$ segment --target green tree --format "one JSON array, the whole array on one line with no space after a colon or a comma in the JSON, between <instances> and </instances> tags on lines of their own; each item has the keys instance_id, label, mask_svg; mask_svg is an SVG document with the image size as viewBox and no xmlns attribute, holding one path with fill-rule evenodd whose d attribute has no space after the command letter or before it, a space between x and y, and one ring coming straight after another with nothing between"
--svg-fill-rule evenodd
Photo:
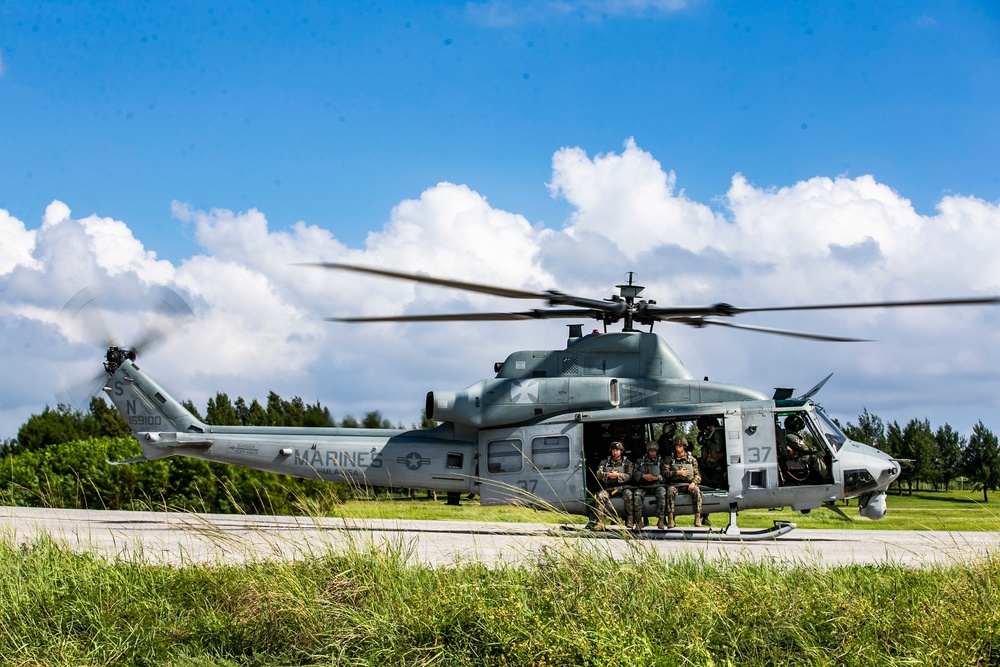
<instances>
[{"instance_id":1,"label":"green tree","mask_svg":"<svg viewBox=\"0 0 1000 667\"><path fill-rule=\"evenodd\" d=\"M997 437L979 421L974 427L963 456L963 470L972 483L974 487L982 489L984 494L984 502L988 502L988 490L1000 490L1000 444Z\"/></svg>"},{"instance_id":2,"label":"green tree","mask_svg":"<svg viewBox=\"0 0 1000 667\"><path fill-rule=\"evenodd\" d=\"M341 427L346 428L359 428L360 424L357 419L350 415L346 415L341 422Z\"/></svg>"},{"instance_id":3,"label":"green tree","mask_svg":"<svg viewBox=\"0 0 1000 667\"><path fill-rule=\"evenodd\" d=\"M303 425L307 427L335 427L335 422L328 409L320 405L318 399L316 404L306 406L303 416Z\"/></svg>"},{"instance_id":4,"label":"green tree","mask_svg":"<svg viewBox=\"0 0 1000 667\"><path fill-rule=\"evenodd\" d=\"M855 441L867 444L884 451L886 450L886 431L885 426L881 418L868 412L866 407L858 419L858 425L856 426L849 422L843 430L848 437Z\"/></svg>"},{"instance_id":5,"label":"green tree","mask_svg":"<svg viewBox=\"0 0 1000 667\"><path fill-rule=\"evenodd\" d=\"M241 425L241 420L236 408L232 403L226 393L218 392L214 399L209 398L206 411L205 422L214 425Z\"/></svg>"},{"instance_id":6,"label":"green tree","mask_svg":"<svg viewBox=\"0 0 1000 667\"><path fill-rule=\"evenodd\" d=\"M181 405L197 419L203 421L199 411L194 405L192 401L188 400L181 401Z\"/></svg>"},{"instance_id":7,"label":"green tree","mask_svg":"<svg viewBox=\"0 0 1000 667\"><path fill-rule=\"evenodd\" d=\"M414 429L418 428L422 430L427 430L435 428L439 422L427 418L426 410L422 410L420 424L413 427Z\"/></svg>"},{"instance_id":8,"label":"green tree","mask_svg":"<svg viewBox=\"0 0 1000 667\"><path fill-rule=\"evenodd\" d=\"M285 401L285 413L286 425L298 427L304 426L306 408L302 397L295 396L291 401Z\"/></svg>"},{"instance_id":9,"label":"green tree","mask_svg":"<svg viewBox=\"0 0 1000 667\"><path fill-rule=\"evenodd\" d=\"M243 421L244 425L251 426L264 426L268 425L268 414L262 405L254 398L250 404Z\"/></svg>"},{"instance_id":10,"label":"green tree","mask_svg":"<svg viewBox=\"0 0 1000 667\"><path fill-rule=\"evenodd\" d=\"M89 436L95 437L118 438L131 436L132 432L122 416L117 410L113 408L102 398L96 396L91 398L89 410L85 418Z\"/></svg>"},{"instance_id":11,"label":"green tree","mask_svg":"<svg viewBox=\"0 0 1000 667\"><path fill-rule=\"evenodd\" d=\"M937 455L936 466L940 472L940 480L944 487L945 491L949 490L951 482L962 474L962 458L964 449L966 445L966 439L952 428L949 424L946 423L935 431L935 439L937 443Z\"/></svg>"},{"instance_id":12,"label":"green tree","mask_svg":"<svg viewBox=\"0 0 1000 667\"><path fill-rule=\"evenodd\" d=\"M885 452L896 458L901 459L909 458L905 451L902 434L902 430L896 420L886 425ZM896 480L898 494L902 495L902 484L904 480L904 475L909 464L907 461L901 464L901 474Z\"/></svg>"},{"instance_id":13,"label":"green tree","mask_svg":"<svg viewBox=\"0 0 1000 667\"><path fill-rule=\"evenodd\" d=\"M292 427L304 425L305 404L300 397L294 397L291 401L283 400L276 392L272 391L268 394L267 407L267 412L270 425L279 426L288 426Z\"/></svg>"},{"instance_id":14,"label":"green tree","mask_svg":"<svg viewBox=\"0 0 1000 667\"><path fill-rule=\"evenodd\" d=\"M904 471L908 487L908 491L911 496L914 484L918 484L922 481L936 485L940 479L934 466L934 461L937 456L937 444L928 420L919 420L914 418L908 422L902 433L903 446L912 462Z\"/></svg>"},{"instance_id":15,"label":"green tree","mask_svg":"<svg viewBox=\"0 0 1000 667\"><path fill-rule=\"evenodd\" d=\"M384 419L379 411L377 410L366 413L361 423L361 428L372 429L389 429L393 428L392 424L388 419Z\"/></svg>"},{"instance_id":16,"label":"green tree","mask_svg":"<svg viewBox=\"0 0 1000 667\"><path fill-rule=\"evenodd\" d=\"M38 450L51 445L68 442L86 437L88 430L84 417L79 411L67 405L60 404L53 410L47 405L40 414L31 415L19 429L17 436L17 448L21 450Z\"/></svg>"}]
</instances>

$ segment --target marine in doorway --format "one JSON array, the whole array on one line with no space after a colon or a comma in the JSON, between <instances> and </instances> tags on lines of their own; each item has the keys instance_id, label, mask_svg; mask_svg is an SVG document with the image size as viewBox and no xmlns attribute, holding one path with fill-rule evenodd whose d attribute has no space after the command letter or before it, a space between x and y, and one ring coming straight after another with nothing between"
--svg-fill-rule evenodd
<instances>
[{"instance_id":1,"label":"marine in doorway","mask_svg":"<svg viewBox=\"0 0 1000 667\"><path fill-rule=\"evenodd\" d=\"M686 451L687 441L683 434L679 433L674 436L674 448L673 455L669 460L664 479L668 483L666 499L666 525L667 529L675 528L675 501L680 492L692 494L692 506L695 517L694 523L695 527L702 527L702 493L699 485L701 478L697 459L693 455Z\"/></svg>"},{"instance_id":2,"label":"marine in doorway","mask_svg":"<svg viewBox=\"0 0 1000 667\"><path fill-rule=\"evenodd\" d=\"M697 439L699 455L698 461L703 484L707 487L717 489L728 489L728 473L726 463L725 434L717 417L705 415L697 420L698 435ZM707 514L701 514L701 520L706 525L711 525Z\"/></svg>"},{"instance_id":3,"label":"marine in doorway","mask_svg":"<svg viewBox=\"0 0 1000 667\"><path fill-rule=\"evenodd\" d=\"M624 503L626 515L626 529L630 530L634 527L633 504L633 489L627 486L632 481L633 469L633 464L624 454L624 444L619 441L615 441L610 444L609 456L600 463L595 475L602 488L596 494L595 523L592 529L600 531L606 528L605 520L608 513L614 514L614 509L611 503L611 498L620 495Z\"/></svg>"},{"instance_id":4,"label":"marine in doorway","mask_svg":"<svg viewBox=\"0 0 1000 667\"><path fill-rule=\"evenodd\" d=\"M663 469L663 462L659 455L659 444L655 441L649 441L646 446L646 454L635 463L633 473L633 480L637 486L633 493L633 516L636 528L641 528L644 499L646 494L655 494L658 520L658 529L662 530L665 525L666 499L667 492L664 486Z\"/></svg>"}]
</instances>

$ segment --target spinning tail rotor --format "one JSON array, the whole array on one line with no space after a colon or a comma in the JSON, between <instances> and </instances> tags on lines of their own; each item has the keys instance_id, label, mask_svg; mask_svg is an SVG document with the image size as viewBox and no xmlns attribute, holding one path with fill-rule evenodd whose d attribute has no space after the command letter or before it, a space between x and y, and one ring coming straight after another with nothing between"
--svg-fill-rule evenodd
<instances>
[{"instance_id":1,"label":"spinning tail rotor","mask_svg":"<svg viewBox=\"0 0 1000 667\"><path fill-rule=\"evenodd\" d=\"M70 299L60 312L57 321L65 332L74 334L85 342L105 349L104 370L88 380L69 384L57 392L61 403L79 407L83 405L100 390L109 375L114 373L126 359L135 360L139 355L160 345L170 333L177 330L193 318L193 310L177 293L166 287L156 286L143 302L150 305L144 327L129 345L109 327L102 300L89 288L84 288Z\"/></svg>"}]
</instances>

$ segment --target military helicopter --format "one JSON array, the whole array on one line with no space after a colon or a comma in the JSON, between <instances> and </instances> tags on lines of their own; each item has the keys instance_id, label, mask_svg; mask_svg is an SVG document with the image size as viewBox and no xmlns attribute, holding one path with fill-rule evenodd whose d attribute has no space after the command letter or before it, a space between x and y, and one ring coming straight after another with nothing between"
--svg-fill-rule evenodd
<instances>
[{"instance_id":1,"label":"military helicopter","mask_svg":"<svg viewBox=\"0 0 1000 667\"><path fill-rule=\"evenodd\" d=\"M599 300L552 291L534 292L341 263L315 263L307 266L403 280L515 299L543 300L548 307L512 312L328 318L337 322L426 322L552 319L593 319L604 327L584 335L582 324L571 324L565 349L516 351L494 366L495 375L457 391L431 391L426 394L425 416L440 423L429 430L216 426L202 423L137 365L136 349L113 344L106 349L102 387L142 444L142 456L115 464L155 460L180 455L317 480L372 486L426 489L446 493L453 504L464 494L477 493L483 505L520 504L549 507L588 516L600 486L594 473L612 441L621 441L633 461L657 434L687 427L696 420L714 420L725 433L725 472L711 487L703 486L703 513L728 512L729 524L714 538L749 540L784 534L795 524L778 522L770 529L742 532L736 521L739 510L788 507L803 512L825 507L843 515L835 502L857 497L860 516L880 520L887 512L886 491L900 473L900 461L874 447L850 440L812 399L829 377L795 398L794 390L780 389L771 397L746 387L694 378L668 344L651 328L661 321L698 327L721 326L822 341L854 341L858 339L739 324L728 321L735 315L760 312L998 304L998 297L744 308L724 303L691 307L662 306L643 298L644 289L630 272L613 297ZM661 539L705 536L706 531L685 529L672 531L642 530L641 535ZM793 423L800 442L809 442L809 456L799 456L786 446L786 428ZM689 495L677 498L676 514L693 513ZM655 515L655 499L648 495L642 513ZM617 513L624 515L623 501L615 496L611 501ZM608 327L621 322L621 331L608 332Z\"/></svg>"}]
</instances>

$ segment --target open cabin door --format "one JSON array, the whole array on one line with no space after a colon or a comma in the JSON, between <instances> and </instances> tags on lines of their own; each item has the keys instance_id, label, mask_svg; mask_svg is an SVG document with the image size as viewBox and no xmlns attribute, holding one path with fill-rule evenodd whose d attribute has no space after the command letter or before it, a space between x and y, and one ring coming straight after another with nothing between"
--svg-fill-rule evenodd
<instances>
[{"instance_id":1,"label":"open cabin door","mask_svg":"<svg viewBox=\"0 0 1000 667\"><path fill-rule=\"evenodd\" d=\"M482 505L517 504L554 508L574 513L583 513L586 507L581 423L558 423L485 430L479 433L480 498Z\"/></svg>"}]
</instances>

